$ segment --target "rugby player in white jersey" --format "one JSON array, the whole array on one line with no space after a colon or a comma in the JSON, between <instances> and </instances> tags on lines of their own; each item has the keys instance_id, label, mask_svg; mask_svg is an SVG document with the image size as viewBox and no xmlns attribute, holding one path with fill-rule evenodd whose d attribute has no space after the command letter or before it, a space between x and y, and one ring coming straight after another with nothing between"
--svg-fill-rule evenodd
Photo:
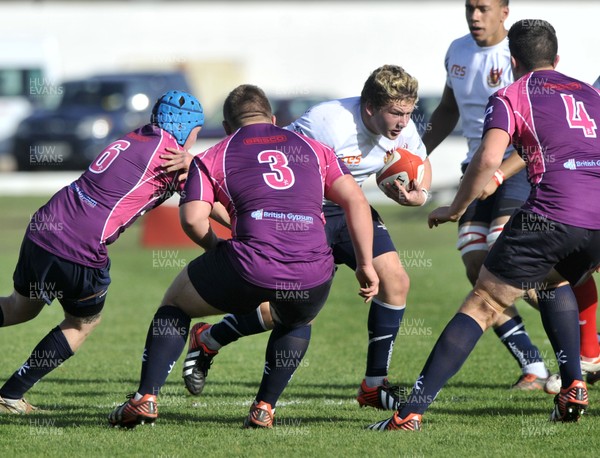
<instances>
[{"instance_id":1,"label":"rugby player in white jersey","mask_svg":"<svg viewBox=\"0 0 600 458\"><path fill-rule=\"evenodd\" d=\"M513 82L505 21L509 13L508 0L466 0L465 7L469 33L451 43L445 57L445 65L447 77L441 101L432 114L428 128L422 137L428 153L432 153L456 126L460 117L463 135L467 139L468 151L461 165L463 174L481 142L485 109L489 96L499 89ZM522 204L529 194L530 188L524 170L504 182L500 170L495 177L500 185L496 193L488 199L474 201L460 220L457 247L461 254L469 281L474 285L485 257L514 210ZM514 304L503 313L494 325L494 331L521 366L522 375L513 386L514 389L542 389L549 374L538 349L531 341ZM512 148L508 148L506 158L510 155Z\"/></svg>"},{"instance_id":2,"label":"rugby player in white jersey","mask_svg":"<svg viewBox=\"0 0 600 458\"><path fill-rule=\"evenodd\" d=\"M410 190L403 188L389 188L386 194L402 206L419 206L426 203L431 180L431 170L424 147L411 116L418 99L418 81L397 65L386 65L374 70L365 83L360 96L324 102L313 107L287 128L317 140L333 148L337 155L347 166L359 184L383 167L386 152L398 147L407 149L425 159L425 175L421 184L414 183ZM387 378L394 342L404 314L409 286L409 278L401 263L398 253L383 222L376 211L372 209L374 231L373 264L380 279L380 292L371 303L368 319L368 350L365 376L358 391L357 400L360 405L393 410L399 404L398 388L389 384ZM197 323L190 333L190 348L184 364L183 376L188 390L195 395L202 391L212 359L219 349L243 336L259 333L273 327L266 307L261 307L258 312L248 315L229 315L215 325ZM343 210L331 202L325 200L323 209L326 220L325 228L336 264L345 264L354 270L357 266ZM290 160L302 160L291 155Z\"/></svg>"}]
</instances>

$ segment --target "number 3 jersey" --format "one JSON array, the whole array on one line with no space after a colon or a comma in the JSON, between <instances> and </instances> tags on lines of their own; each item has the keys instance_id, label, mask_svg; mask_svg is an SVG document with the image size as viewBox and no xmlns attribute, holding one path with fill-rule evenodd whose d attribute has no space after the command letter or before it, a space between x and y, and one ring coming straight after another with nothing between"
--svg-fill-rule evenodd
<instances>
[{"instance_id":1,"label":"number 3 jersey","mask_svg":"<svg viewBox=\"0 0 600 458\"><path fill-rule=\"evenodd\" d=\"M240 275L252 284L271 289L287 289L290 282L304 289L320 285L332 276L334 267L332 254L326 239L322 209L323 196L337 179L349 172L330 148L314 140L267 123L244 126L227 138L195 158L190 169L181 200L182 204L193 201L220 202L226 207L231 219L233 239L226 241L229 258Z\"/></svg>"},{"instance_id":2,"label":"number 3 jersey","mask_svg":"<svg viewBox=\"0 0 600 458\"><path fill-rule=\"evenodd\" d=\"M159 205L175 191L179 191L184 185L178 183L176 172L166 173L160 166L164 161L159 155L168 153L165 148L170 147L179 149L177 142L169 133L153 125L147 125L110 144L78 179L60 190L42 207L32 217L26 232L26 237L53 254L70 261L95 268L104 267L108 264L107 246L115 241L123 231L145 212Z\"/></svg>"},{"instance_id":3,"label":"number 3 jersey","mask_svg":"<svg viewBox=\"0 0 600 458\"><path fill-rule=\"evenodd\" d=\"M506 131L512 137L512 143L526 163L532 191L523 208L527 209L557 222L594 230L600 229L600 142L598 129L600 120L600 92L587 84L552 70L544 70L528 73L509 86L496 92L489 100L483 131L496 128Z\"/></svg>"}]
</instances>

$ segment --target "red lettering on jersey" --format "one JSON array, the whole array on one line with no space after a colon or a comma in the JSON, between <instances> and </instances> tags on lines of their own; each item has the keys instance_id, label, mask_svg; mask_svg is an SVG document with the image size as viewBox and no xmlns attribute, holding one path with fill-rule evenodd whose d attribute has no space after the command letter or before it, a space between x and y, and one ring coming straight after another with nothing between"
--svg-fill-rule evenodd
<instances>
[{"instance_id":1,"label":"red lettering on jersey","mask_svg":"<svg viewBox=\"0 0 600 458\"><path fill-rule=\"evenodd\" d=\"M466 74L466 66L460 66L456 64L453 64L450 70L450 75L456 77L461 78L465 76Z\"/></svg>"},{"instance_id":2,"label":"red lettering on jersey","mask_svg":"<svg viewBox=\"0 0 600 458\"><path fill-rule=\"evenodd\" d=\"M127 134L126 137L127 138L133 139L134 141L145 142L152 140L152 138L148 136L146 136L140 135L135 132L131 132Z\"/></svg>"},{"instance_id":3,"label":"red lettering on jersey","mask_svg":"<svg viewBox=\"0 0 600 458\"><path fill-rule=\"evenodd\" d=\"M244 139L243 143L247 145L258 144L268 144L285 142L287 139L287 135L275 135L277 136L261 137L252 137Z\"/></svg>"},{"instance_id":4,"label":"red lettering on jersey","mask_svg":"<svg viewBox=\"0 0 600 458\"><path fill-rule=\"evenodd\" d=\"M581 85L577 82L572 82L564 84L562 83L549 83L547 82L543 84L543 87L552 89L563 90L577 90L581 89Z\"/></svg>"}]
</instances>

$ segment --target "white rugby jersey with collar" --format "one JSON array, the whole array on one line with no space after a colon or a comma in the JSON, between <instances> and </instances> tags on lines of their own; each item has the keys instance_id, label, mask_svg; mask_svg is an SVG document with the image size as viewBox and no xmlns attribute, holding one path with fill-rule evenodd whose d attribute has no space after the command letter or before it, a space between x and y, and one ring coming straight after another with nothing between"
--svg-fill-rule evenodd
<instances>
[{"instance_id":1,"label":"white rugby jersey with collar","mask_svg":"<svg viewBox=\"0 0 600 458\"><path fill-rule=\"evenodd\" d=\"M485 109L488 102L488 98L498 90L512 83L513 77L510 61L510 52L508 46L508 37L495 45L487 47L479 47L470 33L451 42L445 58L445 65L447 73L446 84L453 90L460 114L463 134L466 138L468 143L468 150L467 155L463 163L469 163L481 142Z\"/></svg>"},{"instance_id":2,"label":"white rugby jersey with collar","mask_svg":"<svg viewBox=\"0 0 600 458\"><path fill-rule=\"evenodd\" d=\"M292 130L321 142L334 149L336 154L346 165L357 182L361 186L369 176L379 171L384 165L384 158L387 151L399 147L406 149L424 159L426 158L426 150L417 131L415 123L411 119L398 137L394 140L373 133L365 126L360 114L360 97L352 97L324 102L311 108L298 119L285 128Z\"/></svg>"}]
</instances>

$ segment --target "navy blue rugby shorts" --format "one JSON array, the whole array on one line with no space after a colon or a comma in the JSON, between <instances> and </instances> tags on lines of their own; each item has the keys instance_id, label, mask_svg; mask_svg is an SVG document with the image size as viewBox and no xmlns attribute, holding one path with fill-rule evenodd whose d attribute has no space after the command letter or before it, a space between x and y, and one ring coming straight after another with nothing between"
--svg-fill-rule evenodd
<instances>
[{"instance_id":1,"label":"navy blue rugby shorts","mask_svg":"<svg viewBox=\"0 0 600 458\"><path fill-rule=\"evenodd\" d=\"M49 306L56 298L67 313L76 317L84 318L100 313L104 306L107 291L111 281L109 272L110 268L110 260L105 268L93 268L66 260L49 252L33 242L26 235L22 243L18 261L13 275L14 289L20 294L31 299L44 300Z\"/></svg>"},{"instance_id":2,"label":"navy blue rugby shorts","mask_svg":"<svg viewBox=\"0 0 600 458\"><path fill-rule=\"evenodd\" d=\"M511 218L498 239L491 249L484 262L485 267L493 274L512 286L523 289L543 289L545 279L553 267L563 277L575 286L600 264L600 231L581 228L557 222L535 213L519 209Z\"/></svg>"},{"instance_id":3,"label":"navy blue rugby shorts","mask_svg":"<svg viewBox=\"0 0 600 458\"><path fill-rule=\"evenodd\" d=\"M459 226L468 222L475 222L490 223L495 219L499 217L512 215L516 209L520 208L529 196L531 190L531 186L527 179L527 171L524 169L514 176L509 178L499 187L495 193L484 200L477 199L472 202L459 220ZM463 165L463 174L466 169L466 165Z\"/></svg>"},{"instance_id":4,"label":"navy blue rugby shorts","mask_svg":"<svg viewBox=\"0 0 600 458\"><path fill-rule=\"evenodd\" d=\"M353 270L356 270L356 258L347 225L345 215L341 207L332 205L324 205L323 210L326 220L325 229L328 243L332 249L335 264L345 264ZM388 252L397 251L385 225L377 211L371 207L374 234L373 251L373 258Z\"/></svg>"},{"instance_id":5,"label":"navy blue rugby shorts","mask_svg":"<svg viewBox=\"0 0 600 458\"><path fill-rule=\"evenodd\" d=\"M333 273L321 284L315 287L306 289L298 288L295 282L290 282L287 288L285 282L280 289L270 289L255 285L249 282L238 273L230 260L224 243L220 243L213 249L209 250L189 263L187 270L190 281L200 296L210 305L226 313L241 314L252 313L262 302L269 302L272 315L275 321L287 327L294 328L307 324L315 318L324 305L329 293L333 279Z\"/></svg>"}]
</instances>

